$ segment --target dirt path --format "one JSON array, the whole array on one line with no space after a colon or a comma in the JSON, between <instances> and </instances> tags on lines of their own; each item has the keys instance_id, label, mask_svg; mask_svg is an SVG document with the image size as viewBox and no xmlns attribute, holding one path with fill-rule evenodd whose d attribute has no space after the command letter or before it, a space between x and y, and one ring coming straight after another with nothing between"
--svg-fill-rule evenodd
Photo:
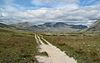
<instances>
[{"instance_id":1,"label":"dirt path","mask_svg":"<svg viewBox=\"0 0 100 63\"><path fill-rule=\"evenodd\" d=\"M48 56L36 56L36 57L39 63L77 63L77 61L74 58L71 58L68 56L58 48L54 46L51 44L43 38L40 38L38 35L35 35L35 38L39 46L39 52L46 52L48 54ZM44 43L43 41L45 41L47 44ZM43 39L41 40L41 39ZM43 40L43 41L42 40Z\"/></svg>"}]
</instances>

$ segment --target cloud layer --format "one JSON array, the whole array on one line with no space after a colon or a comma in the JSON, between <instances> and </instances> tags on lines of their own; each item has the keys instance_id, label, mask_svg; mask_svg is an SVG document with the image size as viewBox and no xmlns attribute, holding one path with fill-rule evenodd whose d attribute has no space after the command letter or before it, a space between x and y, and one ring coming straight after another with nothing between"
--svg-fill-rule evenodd
<instances>
[{"instance_id":1,"label":"cloud layer","mask_svg":"<svg viewBox=\"0 0 100 63\"><path fill-rule=\"evenodd\" d=\"M84 1L78 0L29 0L30 2L31 3L27 3L28 7L20 6L22 5L18 4L20 2L15 2L15 0L4 0L4 6L3 4L0 10L1 13L0 14L1 18L0 16L0 20L4 20L2 21L8 23L24 22L28 21L29 22L36 22L34 23L38 22L36 23L45 22L60 21L67 22L71 24L71 23L74 24L72 23L77 24L83 24L90 25L95 20L100 18L100 5L97 3L100 3L100 1L92 0L82 0ZM21 0L20 1L21 3ZM32 5L34 6L31 6Z\"/></svg>"}]
</instances>

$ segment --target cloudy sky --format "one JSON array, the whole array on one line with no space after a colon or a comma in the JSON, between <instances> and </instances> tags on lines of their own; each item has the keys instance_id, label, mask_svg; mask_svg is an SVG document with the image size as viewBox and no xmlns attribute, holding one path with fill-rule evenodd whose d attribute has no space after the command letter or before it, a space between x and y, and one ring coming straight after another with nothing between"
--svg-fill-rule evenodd
<instances>
[{"instance_id":1,"label":"cloudy sky","mask_svg":"<svg viewBox=\"0 0 100 63\"><path fill-rule=\"evenodd\" d=\"M65 22L72 24L84 24L89 25L97 19L100 19L100 0L0 0L0 22L3 22L11 24L13 23L24 22L42 23L45 22L56 22L60 21Z\"/></svg>"}]
</instances>

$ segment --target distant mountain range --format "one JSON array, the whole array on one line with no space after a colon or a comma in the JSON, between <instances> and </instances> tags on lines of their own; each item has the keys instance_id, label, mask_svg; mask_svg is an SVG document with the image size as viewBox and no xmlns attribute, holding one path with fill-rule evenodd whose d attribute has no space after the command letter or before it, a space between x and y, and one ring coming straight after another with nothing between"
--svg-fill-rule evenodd
<instances>
[{"instance_id":1,"label":"distant mountain range","mask_svg":"<svg viewBox=\"0 0 100 63\"><path fill-rule=\"evenodd\" d=\"M46 32L77 32L81 30L84 30L90 32L100 32L100 20L97 20L94 24L93 22L93 26L92 24L89 28L87 26L83 25L70 25L64 22L48 22L41 24L35 25L29 22L24 22L10 25L5 24L1 23L0 24L0 28L12 28L22 30L34 31L39 32L43 32L41 31Z\"/></svg>"},{"instance_id":2,"label":"distant mountain range","mask_svg":"<svg viewBox=\"0 0 100 63\"><path fill-rule=\"evenodd\" d=\"M11 28L11 27L22 30L34 31L37 32L76 32L87 28L87 26L83 25L70 25L64 22L47 22L43 24L35 25L29 22L21 22L23 23L11 24L13 25L8 25L1 23L0 22L0 27L4 27Z\"/></svg>"},{"instance_id":3,"label":"distant mountain range","mask_svg":"<svg viewBox=\"0 0 100 63\"><path fill-rule=\"evenodd\" d=\"M76 32L83 29L87 28L87 26L83 25L71 25L67 24L64 22L47 22L43 24L35 25L29 22L25 22L21 23L13 24L13 26L17 27L17 28L31 31L38 31L42 32L40 31L47 32Z\"/></svg>"}]
</instances>

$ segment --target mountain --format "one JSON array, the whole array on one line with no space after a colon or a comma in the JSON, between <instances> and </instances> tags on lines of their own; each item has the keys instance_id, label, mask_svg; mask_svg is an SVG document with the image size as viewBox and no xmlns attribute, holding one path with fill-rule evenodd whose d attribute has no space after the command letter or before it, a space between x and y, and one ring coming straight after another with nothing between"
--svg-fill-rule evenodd
<instances>
[{"instance_id":1,"label":"mountain","mask_svg":"<svg viewBox=\"0 0 100 63\"><path fill-rule=\"evenodd\" d=\"M87 26L83 25L71 25L72 27L70 28L80 29L84 29L89 28Z\"/></svg>"},{"instance_id":2,"label":"mountain","mask_svg":"<svg viewBox=\"0 0 100 63\"><path fill-rule=\"evenodd\" d=\"M13 28L13 26L1 23L0 24L0 28Z\"/></svg>"},{"instance_id":3,"label":"mountain","mask_svg":"<svg viewBox=\"0 0 100 63\"><path fill-rule=\"evenodd\" d=\"M84 25L70 25L64 22L47 22L42 24L34 25L33 23L29 22L21 22L23 23L11 24L14 26L18 29L22 30L26 30L40 32L76 32L82 29L84 29L88 27Z\"/></svg>"},{"instance_id":4,"label":"mountain","mask_svg":"<svg viewBox=\"0 0 100 63\"><path fill-rule=\"evenodd\" d=\"M1 23L0 22L0 27L8 27L8 25Z\"/></svg>"},{"instance_id":5,"label":"mountain","mask_svg":"<svg viewBox=\"0 0 100 63\"><path fill-rule=\"evenodd\" d=\"M57 28L60 27L64 27L69 26L69 25L63 22L46 22L46 23L39 25L36 26L47 27L53 27Z\"/></svg>"},{"instance_id":6,"label":"mountain","mask_svg":"<svg viewBox=\"0 0 100 63\"><path fill-rule=\"evenodd\" d=\"M0 29L3 28L7 29L5 28L10 29L17 29L17 28L11 25L3 24L5 23L0 23Z\"/></svg>"},{"instance_id":7,"label":"mountain","mask_svg":"<svg viewBox=\"0 0 100 63\"><path fill-rule=\"evenodd\" d=\"M40 25L35 25L28 28L28 30L35 31L39 31L52 32L76 32L82 29L84 29L88 27L84 25L69 25L63 22L48 22Z\"/></svg>"},{"instance_id":8,"label":"mountain","mask_svg":"<svg viewBox=\"0 0 100 63\"><path fill-rule=\"evenodd\" d=\"M87 29L87 31L95 32L99 32L100 30L100 20L97 20L96 22Z\"/></svg>"},{"instance_id":9,"label":"mountain","mask_svg":"<svg viewBox=\"0 0 100 63\"><path fill-rule=\"evenodd\" d=\"M13 26L17 28L18 29L27 29L32 26L32 23L28 22L20 22L22 23L10 24Z\"/></svg>"}]
</instances>

